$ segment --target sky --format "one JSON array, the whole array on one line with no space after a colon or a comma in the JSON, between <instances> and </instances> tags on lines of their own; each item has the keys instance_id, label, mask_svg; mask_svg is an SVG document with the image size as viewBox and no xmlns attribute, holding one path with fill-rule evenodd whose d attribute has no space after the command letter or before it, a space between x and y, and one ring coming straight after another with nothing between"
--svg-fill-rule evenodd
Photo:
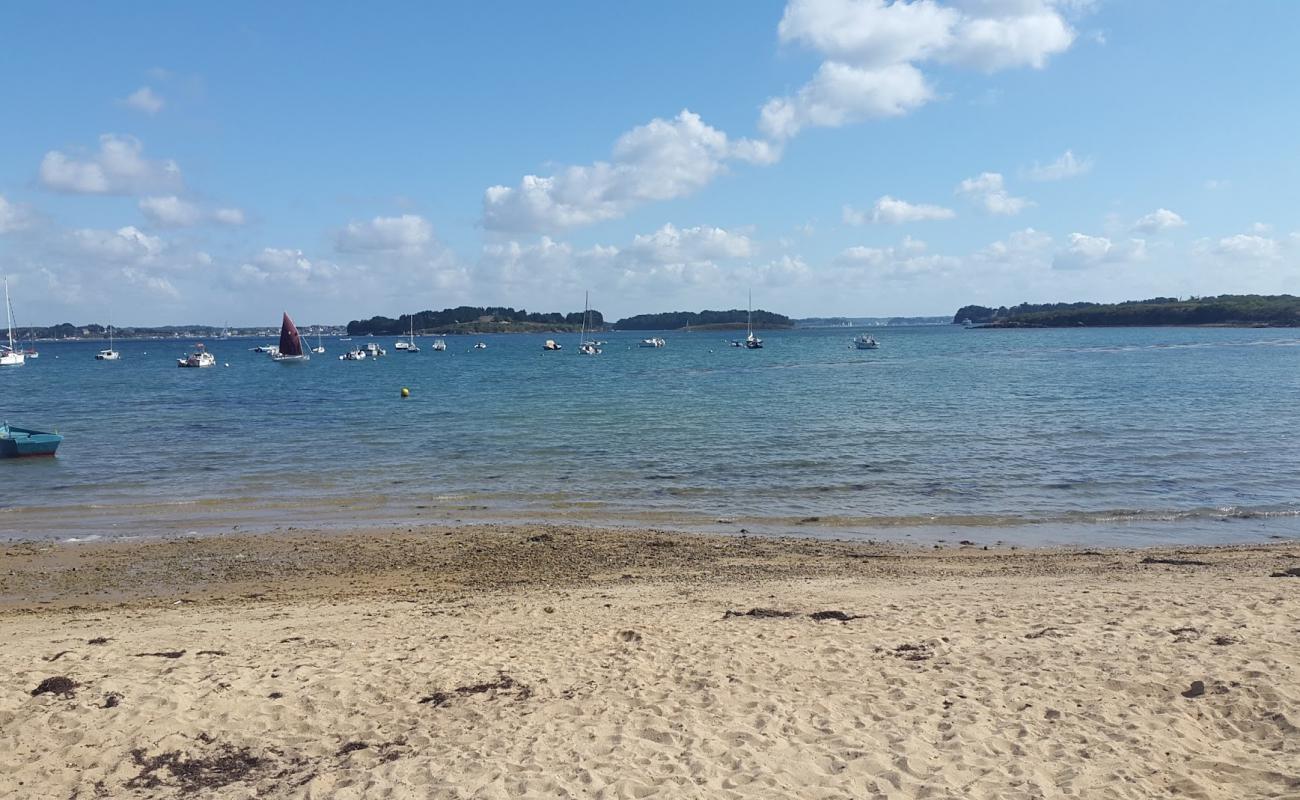
<instances>
[{"instance_id":1,"label":"sky","mask_svg":"<svg viewBox=\"0 0 1300 800\"><path fill-rule=\"evenodd\" d=\"M1245 5L1147 0L751 0L530 3L486 1L475 3L39 3L10 5L0 28L0 273L8 276L19 325L62 323L274 325L284 309L305 325L469 304L580 311L585 291L606 316L744 306L751 290L754 306L794 316L948 315L962 305L1300 291L1300 48L1300 3L1264 0Z\"/></svg>"}]
</instances>

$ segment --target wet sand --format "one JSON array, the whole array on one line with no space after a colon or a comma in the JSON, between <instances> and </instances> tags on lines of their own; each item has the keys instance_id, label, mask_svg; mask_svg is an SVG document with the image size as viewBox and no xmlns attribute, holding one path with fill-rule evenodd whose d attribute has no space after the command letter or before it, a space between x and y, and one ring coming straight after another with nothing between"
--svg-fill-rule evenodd
<instances>
[{"instance_id":1,"label":"wet sand","mask_svg":"<svg viewBox=\"0 0 1300 800\"><path fill-rule=\"evenodd\" d=\"M1299 545L1124 551L1018 551L978 544L924 550L899 546L534 526L479 526L54 545L14 542L0 547L0 797L976 797L1300 797L1300 585Z\"/></svg>"}]
</instances>

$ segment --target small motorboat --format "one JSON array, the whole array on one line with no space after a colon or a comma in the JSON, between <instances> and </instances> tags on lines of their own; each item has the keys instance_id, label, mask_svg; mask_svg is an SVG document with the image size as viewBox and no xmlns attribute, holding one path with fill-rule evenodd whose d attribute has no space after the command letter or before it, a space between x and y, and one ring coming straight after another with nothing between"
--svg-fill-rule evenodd
<instances>
[{"instance_id":1,"label":"small motorboat","mask_svg":"<svg viewBox=\"0 0 1300 800\"><path fill-rule=\"evenodd\" d=\"M861 334L853 339L853 344L856 349L863 350L873 350L879 347L878 342L871 336L867 334Z\"/></svg>"},{"instance_id":2,"label":"small motorboat","mask_svg":"<svg viewBox=\"0 0 1300 800\"><path fill-rule=\"evenodd\" d=\"M12 426L7 421L0 425L0 458L10 458L48 456L54 456L59 445L63 440L63 436L53 432L46 432Z\"/></svg>"},{"instance_id":3,"label":"small motorboat","mask_svg":"<svg viewBox=\"0 0 1300 800\"><path fill-rule=\"evenodd\" d=\"M480 341L475 344L471 349L478 350L483 350L487 349L487 344Z\"/></svg>"},{"instance_id":4,"label":"small motorboat","mask_svg":"<svg viewBox=\"0 0 1300 800\"><path fill-rule=\"evenodd\" d=\"M447 350L447 342L442 338L438 338L431 344L431 350L439 352Z\"/></svg>"},{"instance_id":5,"label":"small motorboat","mask_svg":"<svg viewBox=\"0 0 1300 800\"><path fill-rule=\"evenodd\" d=\"M402 340L397 340L393 345L395 350L402 351L406 350L409 346L407 342Z\"/></svg>"},{"instance_id":6,"label":"small motorboat","mask_svg":"<svg viewBox=\"0 0 1300 800\"><path fill-rule=\"evenodd\" d=\"M259 353L265 353L272 354L278 351L277 345L266 344L268 345L260 345L250 348L252 352Z\"/></svg>"},{"instance_id":7,"label":"small motorboat","mask_svg":"<svg viewBox=\"0 0 1300 800\"><path fill-rule=\"evenodd\" d=\"M387 355L387 351L376 343L372 342L368 342L364 348L367 356L371 358L378 358Z\"/></svg>"},{"instance_id":8,"label":"small motorboat","mask_svg":"<svg viewBox=\"0 0 1300 800\"><path fill-rule=\"evenodd\" d=\"M198 342L195 346L195 351L182 358L177 359L177 366L183 368L197 368L214 367L217 362L214 355L206 351L204 344Z\"/></svg>"},{"instance_id":9,"label":"small motorboat","mask_svg":"<svg viewBox=\"0 0 1300 800\"><path fill-rule=\"evenodd\" d=\"M358 361L366 359L366 353L363 349L355 348L339 356L339 360L352 361Z\"/></svg>"},{"instance_id":10,"label":"small motorboat","mask_svg":"<svg viewBox=\"0 0 1300 800\"><path fill-rule=\"evenodd\" d=\"M601 348L597 346L595 342L588 341L580 344L579 349L579 353L583 355L598 355L602 353Z\"/></svg>"},{"instance_id":11,"label":"small motorboat","mask_svg":"<svg viewBox=\"0 0 1300 800\"><path fill-rule=\"evenodd\" d=\"M543 345L543 351L557 351L562 349L562 346L553 339L547 339Z\"/></svg>"},{"instance_id":12,"label":"small motorboat","mask_svg":"<svg viewBox=\"0 0 1300 800\"><path fill-rule=\"evenodd\" d=\"M666 346L666 342L664 339L657 337L653 337L641 340L639 347L648 348L661 348Z\"/></svg>"}]
</instances>

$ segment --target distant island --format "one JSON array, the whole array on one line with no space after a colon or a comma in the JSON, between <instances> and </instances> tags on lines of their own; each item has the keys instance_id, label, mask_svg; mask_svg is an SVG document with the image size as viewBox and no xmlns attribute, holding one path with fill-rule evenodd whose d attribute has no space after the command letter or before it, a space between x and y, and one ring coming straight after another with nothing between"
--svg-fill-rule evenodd
<instances>
[{"instance_id":1,"label":"distant island","mask_svg":"<svg viewBox=\"0 0 1300 800\"><path fill-rule=\"evenodd\" d=\"M279 333L279 324L273 326L241 327L222 327L206 325L128 326L112 326L112 334L115 339L217 339L237 337L277 337ZM108 326L98 323L75 325L66 322L51 326L14 327L15 338L22 341L81 340L99 340L108 338ZM342 333L343 327L332 325L311 326L299 325L300 330L330 336Z\"/></svg>"},{"instance_id":2,"label":"distant island","mask_svg":"<svg viewBox=\"0 0 1300 800\"><path fill-rule=\"evenodd\" d=\"M394 318L376 316L366 320L351 320L346 327L348 335L400 335L408 333L413 324L416 333L437 334L519 332L560 332L579 331L583 321L583 311L578 311L565 314L557 312L540 313L506 307L480 307L461 306L440 311L427 310ZM600 311L590 310L588 326L598 330L604 327L604 318Z\"/></svg>"},{"instance_id":3,"label":"distant island","mask_svg":"<svg viewBox=\"0 0 1300 800\"><path fill-rule=\"evenodd\" d=\"M576 332L581 328L584 313L580 311L539 313L505 307L476 307L462 306L438 311L425 311L393 318L380 316L348 322L346 330L349 335L400 335L408 332L413 325L416 333L449 334L468 333L543 332ZM600 311L591 310L587 326L594 330L675 330L689 327L693 330L745 329L749 312L745 310L686 312L671 312L639 315L622 319L609 326ZM785 329L794 327L793 321L786 316L756 309L753 313L753 326L759 329Z\"/></svg>"},{"instance_id":4,"label":"distant island","mask_svg":"<svg viewBox=\"0 0 1300 800\"><path fill-rule=\"evenodd\" d=\"M722 311L706 310L699 312L679 311L637 315L619 320L612 326L616 330L675 330L689 328L693 330L725 330L744 329L748 324L750 312L741 309ZM788 329L794 327L794 323L788 316L755 309L752 313L753 327L757 329Z\"/></svg>"},{"instance_id":5,"label":"distant island","mask_svg":"<svg viewBox=\"0 0 1300 800\"><path fill-rule=\"evenodd\" d=\"M802 328L850 327L899 326L942 325L948 324L952 321L946 316L916 316L912 317L819 317L794 319L795 326Z\"/></svg>"},{"instance_id":6,"label":"distant island","mask_svg":"<svg viewBox=\"0 0 1300 800\"><path fill-rule=\"evenodd\" d=\"M1291 327L1300 326L1300 297L1289 295L1221 295L1216 297L1193 297L1185 299L1163 297L1109 304L1083 302L1046 304L1023 303L1017 306L994 308L974 305L962 306L951 319L954 324L973 323L981 327L1004 328L1151 326L1206 326Z\"/></svg>"}]
</instances>

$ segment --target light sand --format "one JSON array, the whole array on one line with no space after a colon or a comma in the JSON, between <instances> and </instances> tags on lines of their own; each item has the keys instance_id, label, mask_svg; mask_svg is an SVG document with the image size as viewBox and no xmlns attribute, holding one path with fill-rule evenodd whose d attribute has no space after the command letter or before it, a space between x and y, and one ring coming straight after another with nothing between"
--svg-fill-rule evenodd
<instances>
[{"instance_id":1,"label":"light sand","mask_svg":"<svg viewBox=\"0 0 1300 800\"><path fill-rule=\"evenodd\" d=\"M1156 554L1205 565L1142 565L1143 553L919 553L802 542L741 542L646 533L549 530L506 529L384 537L326 538L118 546L70 551L10 546L0 567L0 643L0 797L63 798L126 797L641 797L1300 798L1300 579L1269 576L1297 564L1298 546ZM43 610L19 607L41 574L56 586ZM459 536L463 572L427 568ZM53 675L77 682L74 696L29 693ZM795 613L788 617L724 616L756 608ZM828 609L859 616L846 622L808 617ZM356 554L359 564L321 566L344 552ZM1204 682L1204 695L1183 697L1193 681Z\"/></svg>"}]
</instances>

